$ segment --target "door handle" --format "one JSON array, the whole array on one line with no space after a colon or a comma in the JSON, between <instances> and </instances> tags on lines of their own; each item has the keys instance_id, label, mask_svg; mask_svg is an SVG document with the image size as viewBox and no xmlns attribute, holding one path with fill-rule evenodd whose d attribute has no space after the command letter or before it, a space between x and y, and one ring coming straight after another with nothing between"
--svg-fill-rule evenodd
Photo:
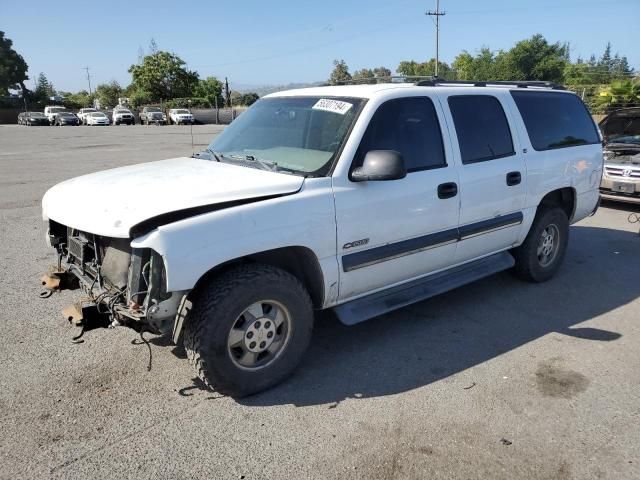
<instances>
[{"instance_id":1,"label":"door handle","mask_svg":"<svg viewBox=\"0 0 640 480\"><path fill-rule=\"evenodd\" d=\"M512 186L517 185L521 183L521 173L517 171L513 172L511 172L507 173L506 178L506 182L508 186Z\"/></svg>"},{"instance_id":2,"label":"door handle","mask_svg":"<svg viewBox=\"0 0 640 480\"><path fill-rule=\"evenodd\" d=\"M458 185L454 182L448 182L438 185L437 191L439 199L446 199L451 198L456 196L458 192Z\"/></svg>"}]
</instances>

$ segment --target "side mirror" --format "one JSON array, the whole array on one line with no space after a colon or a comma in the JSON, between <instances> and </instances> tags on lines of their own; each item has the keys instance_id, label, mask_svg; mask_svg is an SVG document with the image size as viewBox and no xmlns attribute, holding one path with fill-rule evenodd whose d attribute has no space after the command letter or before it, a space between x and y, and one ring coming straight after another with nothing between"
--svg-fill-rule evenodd
<instances>
[{"instance_id":1,"label":"side mirror","mask_svg":"<svg viewBox=\"0 0 640 480\"><path fill-rule=\"evenodd\" d=\"M362 166L353 170L351 174L351 180L355 182L397 180L406 177L406 169L402 155L398 152L393 150L373 150L366 153Z\"/></svg>"}]
</instances>

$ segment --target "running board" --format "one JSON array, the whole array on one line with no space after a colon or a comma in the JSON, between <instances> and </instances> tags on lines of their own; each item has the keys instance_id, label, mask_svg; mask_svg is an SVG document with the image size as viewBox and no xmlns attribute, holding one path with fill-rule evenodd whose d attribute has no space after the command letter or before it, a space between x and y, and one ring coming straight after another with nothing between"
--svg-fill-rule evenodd
<instances>
[{"instance_id":1,"label":"running board","mask_svg":"<svg viewBox=\"0 0 640 480\"><path fill-rule=\"evenodd\" d=\"M340 321L346 325L353 325L400 308L432 297L510 268L516 263L509 252L501 252L442 272L360 298L335 307L334 310Z\"/></svg>"}]
</instances>

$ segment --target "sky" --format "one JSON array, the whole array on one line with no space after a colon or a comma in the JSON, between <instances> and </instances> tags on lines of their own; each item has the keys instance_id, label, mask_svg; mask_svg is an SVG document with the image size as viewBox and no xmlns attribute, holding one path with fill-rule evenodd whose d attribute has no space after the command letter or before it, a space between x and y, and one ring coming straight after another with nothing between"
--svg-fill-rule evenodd
<instances>
[{"instance_id":1,"label":"sky","mask_svg":"<svg viewBox=\"0 0 640 480\"><path fill-rule=\"evenodd\" d=\"M29 65L28 87L32 87L39 72L43 72L59 91L87 90L86 66L90 68L92 86L114 80L125 86L130 83L129 65L136 63L141 50L147 52L152 37L160 50L173 51L203 78L207 76L228 77L232 88L322 81L328 79L334 59L345 59L351 71L384 65L394 71L401 60L425 61L435 56L435 26L425 11L435 9L435 0L326 0L309 2L301 0L237 1L226 2L183 0L178 1L148 0L65 1L57 2L36 0L22 1L0 0L0 27ZM510 48L517 41L541 32L550 42L569 42L572 59L601 54L607 42L611 42L613 51L627 56L632 67L640 71L640 0L481 0L440 0L440 9L447 13L441 18L440 59L450 63L463 49L473 53L485 45L493 50Z\"/></svg>"}]
</instances>

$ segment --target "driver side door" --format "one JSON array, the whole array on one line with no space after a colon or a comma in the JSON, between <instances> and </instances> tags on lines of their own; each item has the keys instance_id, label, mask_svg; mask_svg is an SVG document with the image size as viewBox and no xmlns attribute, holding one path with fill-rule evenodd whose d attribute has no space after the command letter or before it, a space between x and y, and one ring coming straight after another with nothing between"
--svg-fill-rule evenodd
<instances>
[{"instance_id":1,"label":"driver side door","mask_svg":"<svg viewBox=\"0 0 640 480\"><path fill-rule=\"evenodd\" d=\"M439 103L425 95L387 100L381 104L373 115L356 152L350 171L360 166L367 152L374 150L396 150L403 156L408 175L401 180L356 182L350 179L351 175L334 178L334 192L337 226L337 252L340 270L339 299L343 301L413 279L447 267L453 262L456 246L459 215L458 173L455 167L449 141L444 141L443 132L447 135L447 129Z\"/></svg>"}]
</instances>

